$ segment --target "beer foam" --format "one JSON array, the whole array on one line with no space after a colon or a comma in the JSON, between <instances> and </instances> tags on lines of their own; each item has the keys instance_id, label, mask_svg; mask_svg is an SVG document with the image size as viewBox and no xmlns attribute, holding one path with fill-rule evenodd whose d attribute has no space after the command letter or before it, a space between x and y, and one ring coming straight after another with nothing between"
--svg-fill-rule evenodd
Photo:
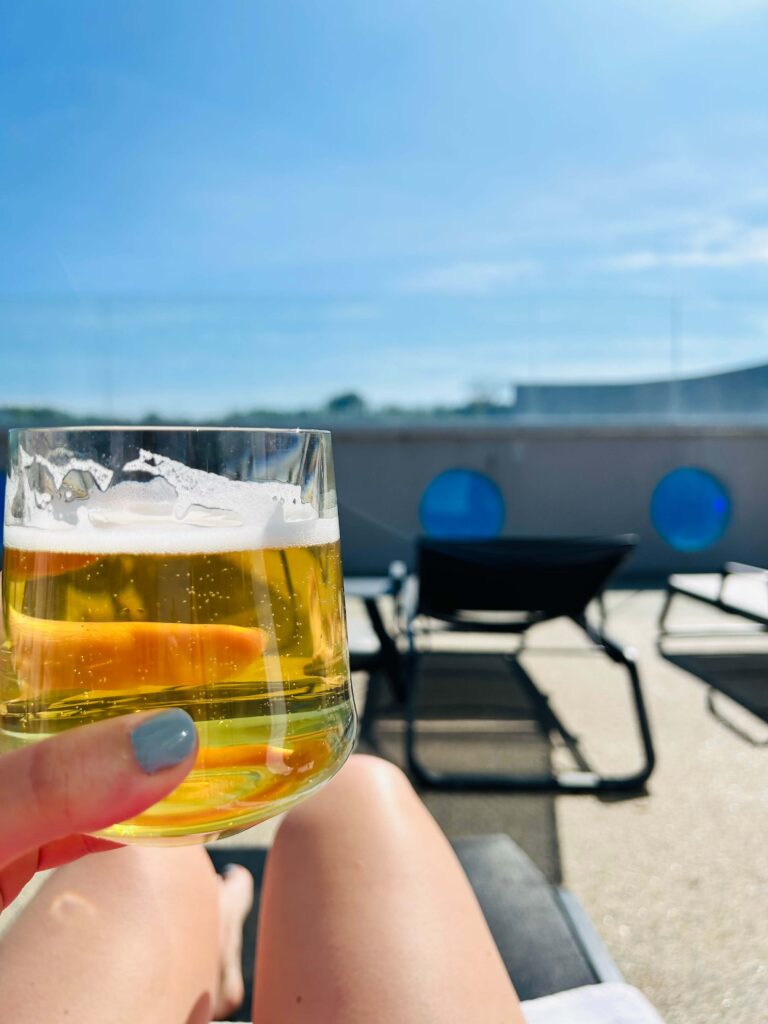
<instances>
[{"instance_id":1,"label":"beer foam","mask_svg":"<svg viewBox=\"0 0 768 1024\"><path fill-rule=\"evenodd\" d=\"M127 553L188 554L314 545L339 541L338 516L320 517L312 504L302 500L300 486L276 481L260 482L230 480L142 450L139 458L125 464L123 472L140 472L153 478L148 481L123 481L111 487L102 479L83 497L67 488L67 473L57 466L54 493L31 491L25 472L21 481L24 504L24 526L7 515L4 544L16 549L96 554ZM27 458L25 470L33 466L37 458ZM81 471L87 468L81 463L71 468Z\"/></svg>"}]
</instances>

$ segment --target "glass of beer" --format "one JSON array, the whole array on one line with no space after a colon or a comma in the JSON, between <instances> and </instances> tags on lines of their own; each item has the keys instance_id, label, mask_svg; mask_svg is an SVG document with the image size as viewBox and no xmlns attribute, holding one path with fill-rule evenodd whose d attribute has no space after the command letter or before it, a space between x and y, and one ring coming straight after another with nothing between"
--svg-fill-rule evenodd
<instances>
[{"instance_id":1,"label":"glass of beer","mask_svg":"<svg viewBox=\"0 0 768 1024\"><path fill-rule=\"evenodd\" d=\"M0 663L0 753L107 717L180 706L194 718L201 743L193 771L171 795L136 817L103 833L122 842L166 843L204 841L233 834L292 806L334 775L352 750L356 718L350 689L337 508L329 434L323 431L134 428L23 430L10 432L2 589L5 636Z\"/></svg>"}]
</instances>

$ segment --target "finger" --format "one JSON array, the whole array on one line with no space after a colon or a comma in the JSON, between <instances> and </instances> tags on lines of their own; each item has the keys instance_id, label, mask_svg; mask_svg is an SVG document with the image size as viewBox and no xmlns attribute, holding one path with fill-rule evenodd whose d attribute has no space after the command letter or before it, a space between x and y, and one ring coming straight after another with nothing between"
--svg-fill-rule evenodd
<instances>
[{"instance_id":1,"label":"finger","mask_svg":"<svg viewBox=\"0 0 768 1024\"><path fill-rule=\"evenodd\" d=\"M0 868L30 850L71 835L94 832L138 814L172 791L183 779L193 765L197 749L197 734L190 716L177 708L165 712L128 715L73 730L0 757Z\"/></svg>"},{"instance_id":2,"label":"finger","mask_svg":"<svg viewBox=\"0 0 768 1024\"><path fill-rule=\"evenodd\" d=\"M124 844L99 837L82 834L58 839L39 848L38 854L37 871L44 871L58 867L87 855L122 848Z\"/></svg>"},{"instance_id":3,"label":"finger","mask_svg":"<svg viewBox=\"0 0 768 1024\"><path fill-rule=\"evenodd\" d=\"M37 852L33 850L27 853L0 870L0 913L4 910L18 895L37 870L38 861Z\"/></svg>"}]
</instances>

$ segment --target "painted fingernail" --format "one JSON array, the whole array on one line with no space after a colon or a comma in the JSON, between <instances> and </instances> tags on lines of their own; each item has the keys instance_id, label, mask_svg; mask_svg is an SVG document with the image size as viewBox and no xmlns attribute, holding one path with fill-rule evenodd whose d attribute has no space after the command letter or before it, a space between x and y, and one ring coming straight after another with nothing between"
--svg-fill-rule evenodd
<instances>
[{"instance_id":1,"label":"painted fingernail","mask_svg":"<svg viewBox=\"0 0 768 1024\"><path fill-rule=\"evenodd\" d=\"M136 759L141 769L148 774L154 774L163 769L177 764L184 760L194 748L196 743L196 732L193 720L186 712L180 709L173 709L154 716L136 727L131 734L131 741Z\"/></svg>"}]
</instances>

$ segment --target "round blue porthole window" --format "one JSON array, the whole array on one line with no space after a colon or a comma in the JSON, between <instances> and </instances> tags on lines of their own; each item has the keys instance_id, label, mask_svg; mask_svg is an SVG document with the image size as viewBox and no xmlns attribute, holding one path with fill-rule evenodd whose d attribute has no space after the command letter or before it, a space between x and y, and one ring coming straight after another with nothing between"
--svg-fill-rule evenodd
<instances>
[{"instance_id":1,"label":"round blue porthole window","mask_svg":"<svg viewBox=\"0 0 768 1024\"><path fill-rule=\"evenodd\" d=\"M681 467L670 472L661 479L654 490L650 506L651 520L659 535L672 547L681 552L694 552L703 550L718 541L727 528L731 514L731 501L725 486L711 473L695 467Z\"/></svg>"},{"instance_id":2,"label":"round blue porthole window","mask_svg":"<svg viewBox=\"0 0 768 1024\"><path fill-rule=\"evenodd\" d=\"M498 535L503 525L505 511L503 498L497 485L491 478L477 471L466 469L450 469L436 476L429 484L422 495L419 511L421 525L428 536L439 538L486 538Z\"/></svg>"}]
</instances>

